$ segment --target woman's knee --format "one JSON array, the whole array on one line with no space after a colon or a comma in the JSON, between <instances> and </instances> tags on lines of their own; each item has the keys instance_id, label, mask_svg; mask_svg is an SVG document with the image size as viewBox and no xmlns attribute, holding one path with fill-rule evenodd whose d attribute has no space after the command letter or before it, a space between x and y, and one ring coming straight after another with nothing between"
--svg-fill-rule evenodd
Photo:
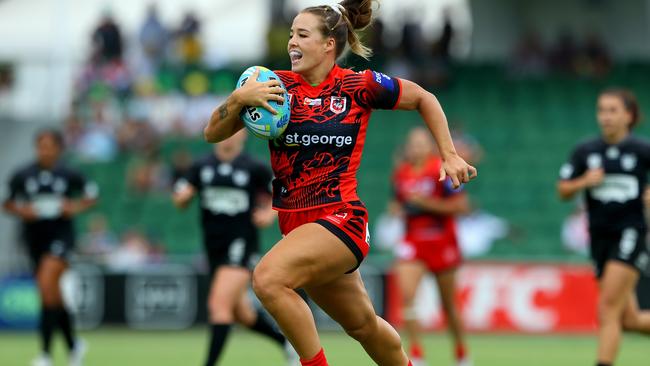
<instances>
[{"instance_id":1,"label":"woman's knee","mask_svg":"<svg viewBox=\"0 0 650 366\"><path fill-rule=\"evenodd\" d=\"M376 315L372 313L372 316L368 315L363 321L358 323L349 325L344 327L345 332L350 336L356 340L362 343L368 339L372 336L377 333L378 327L378 319Z\"/></svg>"},{"instance_id":2,"label":"woman's knee","mask_svg":"<svg viewBox=\"0 0 650 366\"><path fill-rule=\"evenodd\" d=\"M620 299L612 294L606 293L601 293L598 300L598 311L599 317L601 321L615 319L621 316L623 308Z\"/></svg>"},{"instance_id":3,"label":"woman's knee","mask_svg":"<svg viewBox=\"0 0 650 366\"><path fill-rule=\"evenodd\" d=\"M402 302L404 306L409 307L413 305L415 298L416 292L415 290L411 290L407 288L403 288L401 292L402 292Z\"/></svg>"},{"instance_id":4,"label":"woman's knee","mask_svg":"<svg viewBox=\"0 0 650 366\"><path fill-rule=\"evenodd\" d=\"M38 282L39 293L41 300L42 304L47 307L54 307L59 306L63 303L62 296L60 290L58 286L58 282L55 282L47 280L43 280Z\"/></svg>"},{"instance_id":5,"label":"woman's knee","mask_svg":"<svg viewBox=\"0 0 650 366\"><path fill-rule=\"evenodd\" d=\"M638 314L627 314L627 313L623 315L621 322L622 327L624 331L634 332L639 330L640 328L639 323L639 319L637 315Z\"/></svg>"},{"instance_id":6,"label":"woman's knee","mask_svg":"<svg viewBox=\"0 0 650 366\"><path fill-rule=\"evenodd\" d=\"M232 323L235 319L235 305L230 299L216 298L211 297L208 301L207 306L210 319L212 322L221 323Z\"/></svg>"},{"instance_id":7,"label":"woman's knee","mask_svg":"<svg viewBox=\"0 0 650 366\"><path fill-rule=\"evenodd\" d=\"M254 270L252 278L252 286L253 290L259 299L263 302L267 301L278 295L279 291L284 285L282 278L272 266L268 266L261 262Z\"/></svg>"}]
</instances>

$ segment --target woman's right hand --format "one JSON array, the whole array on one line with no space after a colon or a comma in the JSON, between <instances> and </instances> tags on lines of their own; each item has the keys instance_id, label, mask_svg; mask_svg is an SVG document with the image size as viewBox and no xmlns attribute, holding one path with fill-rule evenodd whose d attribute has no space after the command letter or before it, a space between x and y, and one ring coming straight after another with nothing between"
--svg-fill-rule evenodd
<instances>
[{"instance_id":1,"label":"woman's right hand","mask_svg":"<svg viewBox=\"0 0 650 366\"><path fill-rule=\"evenodd\" d=\"M600 168L590 169L586 171L582 177L584 184L586 188L591 188L601 185L604 180L605 172L604 174L604 169Z\"/></svg>"},{"instance_id":2,"label":"woman's right hand","mask_svg":"<svg viewBox=\"0 0 650 366\"><path fill-rule=\"evenodd\" d=\"M284 102L284 91L279 80L271 80L263 82L257 81L260 71L257 67L254 72L244 84L244 85L237 89L232 94L232 96L237 99L237 102L244 106L262 107L274 114L278 112L268 103L269 101Z\"/></svg>"}]
</instances>

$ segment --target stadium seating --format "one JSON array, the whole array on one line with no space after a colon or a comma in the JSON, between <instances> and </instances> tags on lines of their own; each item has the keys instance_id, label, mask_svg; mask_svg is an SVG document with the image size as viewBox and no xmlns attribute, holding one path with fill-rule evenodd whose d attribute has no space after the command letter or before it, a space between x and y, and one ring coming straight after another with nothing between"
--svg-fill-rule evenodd
<instances>
[{"instance_id":1,"label":"stadium seating","mask_svg":"<svg viewBox=\"0 0 650 366\"><path fill-rule=\"evenodd\" d=\"M594 104L598 91L609 85L627 86L637 93L643 110L650 111L650 70L643 66L630 65L615 70L607 80L587 80L558 76L535 80L512 80L505 77L502 69L489 66L464 67L456 70L451 85L441 90L433 90L443 105L452 127L462 125L463 130L478 140L485 151L484 160L478 165L480 178L466 187L475 205L506 219L523 233L515 242L502 241L489 255L501 258L533 259L576 259L564 253L560 241L561 222L574 206L559 202L555 193L555 184L558 170L577 141L597 133ZM113 229L120 232L134 226L138 226L160 238L168 253L187 254L196 252L200 244L196 210L180 213L174 211L167 192L157 192L142 196L129 193L123 178L126 173L129 158L123 156L113 162L98 164L83 164L83 169L100 183L103 193L99 209L105 212ZM359 176L359 193L367 204L372 220L384 210L390 191L389 176L394 154L410 127L420 123L417 113L377 111L373 116L368 131L365 152ZM209 151L209 147L198 138L194 140L182 139L169 139L164 142L162 153L164 160L169 161L173 151L182 147L196 154ZM249 151L268 157L266 142L250 138L248 145ZM274 227L264 231L264 246L268 247L280 236ZM216 73L212 81L218 89L230 76ZM639 134L649 131L642 124Z\"/></svg>"}]
</instances>

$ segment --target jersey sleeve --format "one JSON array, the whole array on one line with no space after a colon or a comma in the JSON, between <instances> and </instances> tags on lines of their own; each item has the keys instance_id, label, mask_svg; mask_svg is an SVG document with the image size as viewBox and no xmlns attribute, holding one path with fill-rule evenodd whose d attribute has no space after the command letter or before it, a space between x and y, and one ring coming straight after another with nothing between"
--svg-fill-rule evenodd
<instances>
[{"instance_id":1,"label":"jersey sleeve","mask_svg":"<svg viewBox=\"0 0 650 366\"><path fill-rule=\"evenodd\" d=\"M20 174L16 173L9 179L8 186L8 193L5 202L12 201L17 199L24 194L24 180Z\"/></svg>"},{"instance_id":2,"label":"jersey sleeve","mask_svg":"<svg viewBox=\"0 0 650 366\"><path fill-rule=\"evenodd\" d=\"M560 180L571 180L583 174L586 170L586 161L582 147L577 147L571 154L569 160L562 165L560 169L559 176Z\"/></svg>"},{"instance_id":3,"label":"jersey sleeve","mask_svg":"<svg viewBox=\"0 0 650 366\"><path fill-rule=\"evenodd\" d=\"M201 189L201 183L200 176L201 164L198 162L194 162L184 175L181 176L174 184L174 191L178 192L188 185L192 186L193 188L197 190Z\"/></svg>"},{"instance_id":4,"label":"jersey sleeve","mask_svg":"<svg viewBox=\"0 0 650 366\"><path fill-rule=\"evenodd\" d=\"M644 161L646 166L650 167L650 143L647 141L643 140L644 141L641 141L639 151L640 155Z\"/></svg>"},{"instance_id":5,"label":"jersey sleeve","mask_svg":"<svg viewBox=\"0 0 650 366\"><path fill-rule=\"evenodd\" d=\"M270 168L264 164L260 163L256 165L256 167L253 176L254 180L253 183L257 192L272 194L272 184L273 174Z\"/></svg>"},{"instance_id":6,"label":"jersey sleeve","mask_svg":"<svg viewBox=\"0 0 650 366\"><path fill-rule=\"evenodd\" d=\"M85 199L97 199L99 195L99 188L96 182L92 180L87 179L82 173L75 171L70 173L71 194L83 197Z\"/></svg>"},{"instance_id":7,"label":"jersey sleeve","mask_svg":"<svg viewBox=\"0 0 650 366\"><path fill-rule=\"evenodd\" d=\"M443 183L442 181L443 191L443 196L446 197L453 197L465 193L464 186L462 183L459 187L455 188L453 186L453 182L451 178L447 177Z\"/></svg>"},{"instance_id":8,"label":"jersey sleeve","mask_svg":"<svg viewBox=\"0 0 650 366\"><path fill-rule=\"evenodd\" d=\"M370 70L366 70L364 73L364 83L367 90L365 104L374 109L393 109L397 107L401 94L401 81L397 78L391 77L379 72Z\"/></svg>"}]
</instances>

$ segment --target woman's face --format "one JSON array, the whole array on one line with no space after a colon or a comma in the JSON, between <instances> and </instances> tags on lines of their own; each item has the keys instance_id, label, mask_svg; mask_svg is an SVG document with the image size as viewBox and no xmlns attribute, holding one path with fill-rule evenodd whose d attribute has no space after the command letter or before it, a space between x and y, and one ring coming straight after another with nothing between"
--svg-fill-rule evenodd
<instances>
[{"instance_id":1,"label":"woman's face","mask_svg":"<svg viewBox=\"0 0 650 366\"><path fill-rule=\"evenodd\" d=\"M61 154L61 145L60 147L53 136L46 134L40 136L36 142L36 153L38 162L42 165L47 167L52 166L57 162Z\"/></svg>"},{"instance_id":2,"label":"woman's face","mask_svg":"<svg viewBox=\"0 0 650 366\"><path fill-rule=\"evenodd\" d=\"M409 133L405 149L405 156L409 161L413 162L422 160L430 155L435 151L435 147L432 141L430 133L426 130L422 129L415 129Z\"/></svg>"},{"instance_id":3,"label":"woman's face","mask_svg":"<svg viewBox=\"0 0 650 366\"><path fill-rule=\"evenodd\" d=\"M597 107L597 115L598 123L603 134L603 135L608 136L629 132L629 127L632 121L632 115L625 107L623 100L619 96L608 94L603 94L598 98Z\"/></svg>"},{"instance_id":4,"label":"woman's face","mask_svg":"<svg viewBox=\"0 0 650 366\"><path fill-rule=\"evenodd\" d=\"M291 62L291 71L298 73L304 73L319 65L325 58L328 51L334 52L334 39L330 37L325 38L319 29L322 21L316 15L309 13L300 13L294 19L290 32L290 38L288 44L288 51Z\"/></svg>"}]
</instances>

